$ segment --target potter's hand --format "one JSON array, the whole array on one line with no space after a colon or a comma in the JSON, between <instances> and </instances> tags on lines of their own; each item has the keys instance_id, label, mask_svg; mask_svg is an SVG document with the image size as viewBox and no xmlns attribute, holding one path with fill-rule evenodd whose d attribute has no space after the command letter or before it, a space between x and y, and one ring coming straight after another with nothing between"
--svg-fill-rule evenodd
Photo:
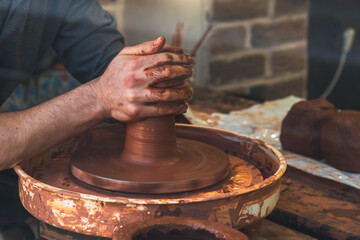
<instances>
[{"instance_id":1,"label":"potter's hand","mask_svg":"<svg viewBox=\"0 0 360 240\"><path fill-rule=\"evenodd\" d=\"M164 52L183 53L182 49L178 47L174 47L170 45L165 43L165 38L162 36L153 41L145 42L141 44L134 46L130 46L123 48L120 54L129 55L147 55L162 52Z\"/></svg>"},{"instance_id":2,"label":"potter's hand","mask_svg":"<svg viewBox=\"0 0 360 240\"><path fill-rule=\"evenodd\" d=\"M192 70L187 66L192 62L192 58L182 53L181 49L172 47L165 44L165 38L161 37L155 41L144 43L136 46L124 48L112 61L103 75L94 81L97 100L102 107L107 117L111 117L123 122L135 121L145 117L184 113L187 108L185 102L191 95L191 91L188 83L184 80L192 75Z\"/></svg>"}]
</instances>

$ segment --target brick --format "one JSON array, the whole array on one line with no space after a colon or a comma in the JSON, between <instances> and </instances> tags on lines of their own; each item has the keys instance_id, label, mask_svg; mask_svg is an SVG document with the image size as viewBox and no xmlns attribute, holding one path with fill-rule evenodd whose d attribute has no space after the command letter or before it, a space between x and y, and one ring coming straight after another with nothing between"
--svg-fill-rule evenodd
<instances>
[{"instance_id":1,"label":"brick","mask_svg":"<svg viewBox=\"0 0 360 240\"><path fill-rule=\"evenodd\" d=\"M274 52L271 59L272 59L271 63L272 63L273 74L277 75L290 72L298 72L306 69L307 65L307 59L306 48L304 47L300 47L291 49L283 50L279 50Z\"/></svg>"},{"instance_id":2,"label":"brick","mask_svg":"<svg viewBox=\"0 0 360 240\"><path fill-rule=\"evenodd\" d=\"M220 21L225 20L248 19L259 17L263 17L268 16L269 6L270 0L214 0L213 5L212 20L216 20Z\"/></svg>"},{"instance_id":3,"label":"brick","mask_svg":"<svg viewBox=\"0 0 360 240\"><path fill-rule=\"evenodd\" d=\"M253 78L263 76L265 72L265 64L266 58L264 54L257 53L253 53L231 61L218 60L210 62L209 70L210 74L210 80L211 84L217 85L224 84L240 80L245 79Z\"/></svg>"},{"instance_id":4,"label":"brick","mask_svg":"<svg viewBox=\"0 0 360 240\"><path fill-rule=\"evenodd\" d=\"M271 83L269 80L269 83L251 87L250 92L250 96L255 98L267 100L272 100L281 98L286 97L290 95L294 95L300 97L304 97L305 95L306 80L305 75L304 77L290 78L292 79L285 80L281 82Z\"/></svg>"},{"instance_id":5,"label":"brick","mask_svg":"<svg viewBox=\"0 0 360 240\"><path fill-rule=\"evenodd\" d=\"M278 22L271 22L254 24L252 31L252 45L255 47L267 47L276 46L284 43L298 40L302 40L306 39L307 33L307 23L305 17L300 19L292 20L286 20Z\"/></svg>"},{"instance_id":6,"label":"brick","mask_svg":"<svg viewBox=\"0 0 360 240\"><path fill-rule=\"evenodd\" d=\"M277 0L275 6L275 16L291 15L305 13L308 11L309 5L309 0Z\"/></svg>"},{"instance_id":7,"label":"brick","mask_svg":"<svg viewBox=\"0 0 360 240\"><path fill-rule=\"evenodd\" d=\"M241 26L236 26L238 27L226 27L216 28L216 29L211 36L210 44L211 48L211 52L214 54L227 53L235 51L244 49L245 45L246 32L245 28Z\"/></svg>"}]
</instances>

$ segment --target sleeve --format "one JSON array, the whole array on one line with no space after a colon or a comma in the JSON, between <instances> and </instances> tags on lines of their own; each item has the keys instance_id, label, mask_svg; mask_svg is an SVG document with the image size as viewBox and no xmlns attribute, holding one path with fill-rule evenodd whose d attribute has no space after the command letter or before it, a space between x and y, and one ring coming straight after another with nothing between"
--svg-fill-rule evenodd
<instances>
[{"instance_id":1,"label":"sleeve","mask_svg":"<svg viewBox=\"0 0 360 240\"><path fill-rule=\"evenodd\" d=\"M53 44L53 48L57 52L58 56L70 73L79 81L83 83L91 80L99 76L104 72L111 61L124 46L124 41L123 37L117 30L115 20L108 12L106 12L96 0L72 0L60 29Z\"/></svg>"}]
</instances>

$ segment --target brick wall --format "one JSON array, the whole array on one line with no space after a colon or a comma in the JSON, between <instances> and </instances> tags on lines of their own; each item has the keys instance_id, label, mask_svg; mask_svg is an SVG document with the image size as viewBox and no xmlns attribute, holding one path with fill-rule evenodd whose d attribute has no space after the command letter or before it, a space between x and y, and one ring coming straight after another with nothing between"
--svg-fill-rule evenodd
<instances>
[{"instance_id":1,"label":"brick wall","mask_svg":"<svg viewBox=\"0 0 360 240\"><path fill-rule=\"evenodd\" d=\"M212 5L209 11L209 22L214 26L205 44L207 64L203 79L198 83L214 89L244 94L263 99L277 99L291 94L306 97L307 57L307 32L309 0L212 0Z\"/></svg>"}]
</instances>

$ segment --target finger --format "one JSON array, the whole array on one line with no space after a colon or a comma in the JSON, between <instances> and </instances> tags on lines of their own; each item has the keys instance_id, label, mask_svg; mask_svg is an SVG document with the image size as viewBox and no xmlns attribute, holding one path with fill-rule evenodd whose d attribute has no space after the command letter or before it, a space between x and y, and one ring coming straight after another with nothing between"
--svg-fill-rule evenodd
<instances>
[{"instance_id":1,"label":"finger","mask_svg":"<svg viewBox=\"0 0 360 240\"><path fill-rule=\"evenodd\" d=\"M143 102L154 102L165 103L179 101L185 101L189 99L192 95L192 91L189 86L189 82L185 82L180 86L175 88L163 89L153 88L149 88L144 90L145 93L139 100Z\"/></svg>"},{"instance_id":2,"label":"finger","mask_svg":"<svg viewBox=\"0 0 360 240\"><path fill-rule=\"evenodd\" d=\"M184 101L176 101L178 102L160 103L155 103L137 104L133 104L131 108L124 112L122 111L115 111L112 117L116 119L120 120L124 122L133 122L145 118L150 117L161 116L172 115L172 114L176 115L181 114L186 112L188 107Z\"/></svg>"},{"instance_id":3,"label":"finger","mask_svg":"<svg viewBox=\"0 0 360 240\"><path fill-rule=\"evenodd\" d=\"M183 49L181 48L172 46L168 44L165 44L161 52L168 52L179 53L183 53Z\"/></svg>"},{"instance_id":4,"label":"finger","mask_svg":"<svg viewBox=\"0 0 360 240\"><path fill-rule=\"evenodd\" d=\"M189 78L192 74L192 69L186 66L178 65L165 65L145 70L136 69L125 74L123 83L124 83L126 87L134 89L135 88L139 88L143 89L147 87L166 88L175 87L180 85L184 82L186 78Z\"/></svg>"},{"instance_id":5,"label":"finger","mask_svg":"<svg viewBox=\"0 0 360 240\"><path fill-rule=\"evenodd\" d=\"M192 96L192 91L188 82L183 82L180 86L172 88L165 89L157 88L146 88L140 91L129 91L125 97L129 103L138 104L152 104L158 102L165 102L184 101L188 100Z\"/></svg>"},{"instance_id":6,"label":"finger","mask_svg":"<svg viewBox=\"0 0 360 240\"><path fill-rule=\"evenodd\" d=\"M173 102L171 103L159 103L155 106L157 109L157 115L163 116L168 115L176 115L181 114L186 112L188 107L186 103L184 102Z\"/></svg>"},{"instance_id":7,"label":"finger","mask_svg":"<svg viewBox=\"0 0 360 240\"><path fill-rule=\"evenodd\" d=\"M167 80L161 81L155 84L150 86L150 87L158 89L164 89L177 87L183 85L187 78L187 77L180 76L180 77Z\"/></svg>"},{"instance_id":8,"label":"finger","mask_svg":"<svg viewBox=\"0 0 360 240\"><path fill-rule=\"evenodd\" d=\"M169 103L158 103L150 105L145 106L142 113L143 117L152 117L157 116L176 115L181 114L186 112L188 107L186 103L184 102L173 102Z\"/></svg>"},{"instance_id":9,"label":"finger","mask_svg":"<svg viewBox=\"0 0 360 240\"><path fill-rule=\"evenodd\" d=\"M192 75L192 69L189 68L185 66L177 65L163 65L161 66L149 69L144 71L144 73L148 81L148 86L152 87L165 88L173 87L178 85L184 81L184 80Z\"/></svg>"},{"instance_id":10,"label":"finger","mask_svg":"<svg viewBox=\"0 0 360 240\"><path fill-rule=\"evenodd\" d=\"M144 70L146 70L157 67L163 65L172 65L177 64L184 65L188 65L192 63L192 57L189 56L185 54L167 52L165 53L160 53L152 55L146 56L144 58L144 65L147 66Z\"/></svg>"},{"instance_id":11,"label":"finger","mask_svg":"<svg viewBox=\"0 0 360 240\"><path fill-rule=\"evenodd\" d=\"M130 46L123 48L121 52L118 54L127 55L147 55L156 53L161 52L164 46L166 39L165 41L165 37L161 36L156 39L157 40L145 42L135 46Z\"/></svg>"}]
</instances>

